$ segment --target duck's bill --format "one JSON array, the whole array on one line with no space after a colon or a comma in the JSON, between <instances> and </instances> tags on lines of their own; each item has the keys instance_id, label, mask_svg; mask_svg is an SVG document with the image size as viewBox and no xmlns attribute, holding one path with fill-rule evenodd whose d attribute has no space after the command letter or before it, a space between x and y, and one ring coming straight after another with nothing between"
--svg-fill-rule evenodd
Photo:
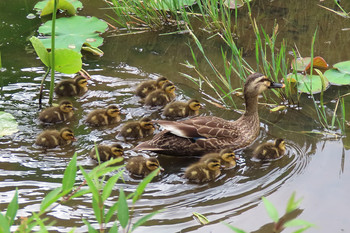
<instances>
[{"instance_id":1,"label":"duck's bill","mask_svg":"<svg viewBox=\"0 0 350 233\"><path fill-rule=\"evenodd\" d=\"M272 82L271 83L269 87L270 88L284 88L285 86L285 84L278 83Z\"/></svg>"}]
</instances>

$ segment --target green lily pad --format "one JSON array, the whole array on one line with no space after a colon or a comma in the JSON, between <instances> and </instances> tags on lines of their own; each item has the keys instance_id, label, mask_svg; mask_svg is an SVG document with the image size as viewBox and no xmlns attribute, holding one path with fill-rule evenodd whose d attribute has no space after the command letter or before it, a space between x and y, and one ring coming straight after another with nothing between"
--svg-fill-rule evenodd
<instances>
[{"instance_id":1,"label":"green lily pad","mask_svg":"<svg viewBox=\"0 0 350 233\"><path fill-rule=\"evenodd\" d=\"M324 74L327 79L328 79L331 84L338 85L350 85L350 73L345 73L341 72L337 69L329 69L331 70L327 70Z\"/></svg>"},{"instance_id":2,"label":"green lily pad","mask_svg":"<svg viewBox=\"0 0 350 233\"><path fill-rule=\"evenodd\" d=\"M57 9L66 10L69 14L74 15L76 14L76 10L79 8L82 8L83 6L81 2L77 0L60 0L58 6L57 4ZM51 14L53 11L53 0L42 0L44 1L39 1L34 7L34 9L38 12L42 11L40 15L43 16Z\"/></svg>"},{"instance_id":3,"label":"green lily pad","mask_svg":"<svg viewBox=\"0 0 350 233\"><path fill-rule=\"evenodd\" d=\"M225 6L231 9L234 9L239 8L243 6L245 2L245 0L225 0L224 3ZM250 1L252 0L248 0Z\"/></svg>"},{"instance_id":4,"label":"green lily pad","mask_svg":"<svg viewBox=\"0 0 350 233\"><path fill-rule=\"evenodd\" d=\"M10 115L12 114L1 111L0 112L0 137L4 136L5 135L10 135L18 131L18 125L13 115Z\"/></svg>"},{"instance_id":5,"label":"green lily pad","mask_svg":"<svg viewBox=\"0 0 350 233\"><path fill-rule=\"evenodd\" d=\"M326 90L329 85L329 84L328 80L322 80L322 78L318 75L307 75L297 74L297 88L299 92L304 93L310 93L310 90L312 94L320 93L323 89L323 91ZM324 85L323 83L324 81Z\"/></svg>"},{"instance_id":6,"label":"green lily pad","mask_svg":"<svg viewBox=\"0 0 350 233\"><path fill-rule=\"evenodd\" d=\"M340 62L335 64L335 65L332 66L336 68L340 71L340 72L350 74L350 61L343 61L345 62Z\"/></svg>"},{"instance_id":7,"label":"green lily pad","mask_svg":"<svg viewBox=\"0 0 350 233\"><path fill-rule=\"evenodd\" d=\"M300 72L304 71L308 65L311 61L311 57L305 57L301 58L293 59L293 61L291 63L291 67L292 69L297 71Z\"/></svg>"},{"instance_id":8,"label":"green lily pad","mask_svg":"<svg viewBox=\"0 0 350 233\"><path fill-rule=\"evenodd\" d=\"M196 0L175 0L177 1L171 0L158 0L160 1L155 1L155 8L161 10L177 10L182 8L186 6L190 6L195 4Z\"/></svg>"},{"instance_id":9,"label":"green lily pad","mask_svg":"<svg viewBox=\"0 0 350 233\"><path fill-rule=\"evenodd\" d=\"M68 18L60 18L56 20L56 35L55 44L56 48L66 48L74 50L80 53L81 48L84 43L89 43L92 47L97 47L103 44L103 38L99 36L98 32L104 32L108 27L107 23L95 17L72 16ZM50 38L52 26L52 21L48 21L43 25L39 27L39 33L41 33L46 37L41 40L46 48L51 48L51 38Z\"/></svg>"}]
</instances>

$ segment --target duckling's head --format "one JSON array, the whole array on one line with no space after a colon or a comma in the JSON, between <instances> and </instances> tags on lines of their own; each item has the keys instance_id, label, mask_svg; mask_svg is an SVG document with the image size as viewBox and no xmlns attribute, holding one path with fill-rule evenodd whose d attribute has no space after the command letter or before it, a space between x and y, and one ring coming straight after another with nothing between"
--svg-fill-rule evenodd
<instances>
[{"instance_id":1,"label":"duckling's head","mask_svg":"<svg viewBox=\"0 0 350 233\"><path fill-rule=\"evenodd\" d=\"M150 130L155 128L152 122L151 123L151 119L146 117L147 118L143 118L140 120L140 124L141 128L145 129Z\"/></svg>"},{"instance_id":2,"label":"duckling's head","mask_svg":"<svg viewBox=\"0 0 350 233\"><path fill-rule=\"evenodd\" d=\"M120 144L116 143L114 144L112 144L111 147L111 151L114 156L112 157L118 158L116 157L121 157L124 155L124 151L123 147Z\"/></svg>"},{"instance_id":3,"label":"duckling's head","mask_svg":"<svg viewBox=\"0 0 350 233\"><path fill-rule=\"evenodd\" d=\"M213 171L220 170L221 164L220 160L215 158L212 158L205 161L206 166L207 164L208 169Z\"/></svg>"},{"instance_id":4,"label":"duckling's head","mask_svg":"<svg viewBox=\"0 0 350 233\"><path fill-rule=\"evenodd\" d=\"M236 162L236 159L234 151L232 149L226 148L228 149L224 149L220 151L220 156L223 161L228 162L232 164L234 163L235 166Z\"/></svg>"},{"instance_id":5,"label":"duckling's head","mask_svg":"<svg viewBox=\"0 0 350 233\"><path fill-rule=\"evenodd\" d=\"M159 162L156 158L150 157L152 158L148 158L146 161L146 167L151 171L153 171L157 169L158 168L161 168L161 171L162 169L160 166Z\"/></svg>"},{"instance_id":6,"label":"duckling's head","mask_svg":"<svg viewBox=\"0 0 350 233\"><path fill-rule=\"evenodd\" d=\"M244 87L244 95L247 96L257 96L263 92L264 91L270 88L283 88L285 84L276 83L267 78L266 76L260 73L253 73L247 77Z\"/></svg>"},{"instance_id":7,"label":"duckling's head","mask_svg":"<svg viewBox=\"0 0 350 233\"><path fill-rule=\"evenodd\" d=\"M111 117L118 117L116 116L120 115L120 111L118 107L114 105L112 105L108 107L106 111L106 114Z\"/></svg>"},{"instance_id":8,"label":"duckling's head","mask_svg":"<svg viewBox=\"0 0 350 233\"><path fill-rule=\"evenodd\" d=\"M80 75L78 75L75 77L75 81L76 85L81 86L79 87L85 88L87 85L87 79L84 77Z\"/></svg>"},{"instance_id":9,"label":"duckling's head","mask_svg":"<svg viewBox=\"0 0 350 233\"><path fill-rule=\"evenodd\" d=\"M175 85L171 82L166 82L162 87L162 88L166 93L170 94L174 93L176 88L175 89Z\"/></svg>"},{"instance_id":10,"label":"duckling's head","mask_svg":"<svg viewBox=\"0 0 350 233\"><path fill-rule=\"evenodd\" d=\"M60 134L61 138L62 138L66 141L76 141L76 137L75 139L74 134L72 130L68 128L63 128L60 132Z\"/></svg>"},{"instance_id":11,"label":"duckling's head","mask_svg":"<svg viewBox=\"0 0 350 233\"><path fill-rule=\"evenodd\" d=\"M73 107L72 103L70 101L64 100L63 102L62 100L59 104L59 109L63 112L68 113L73 111L74 110Z\"/></svg>"},{"instance_id":12,"label":"duckling's head","mask_svg":"<svg viewBox=\"0 0 350 233\"><path fill-rule=\"evenodd\" d=\"M170 82L169 81L166 77L162 76L158 78L156 82L158 88L161 88L166 82Z\"/></svg>"},{"instance_id":13,"label":"duckling's head","mask_svg":"<svg viewBox=\"0 0 350 233\"><path fill-rule=\"evenodd\" d=\"M199 111L200 108L201 110L201 105L199 101L194 99L192 99L188 101L188 105L191 110L195 111Z\"/></svg>"},{"instance_id":14,"label":"duckling's head","mask_svg":"<svg viewBox=\"0 0 350 233\"><path fill-rule=\"evenodd\" d=\"M285 143L285 141L283 139L279 138L275 140L275 145L279 150L284 151L286 150Z\"/></svg>"}]
</instances>

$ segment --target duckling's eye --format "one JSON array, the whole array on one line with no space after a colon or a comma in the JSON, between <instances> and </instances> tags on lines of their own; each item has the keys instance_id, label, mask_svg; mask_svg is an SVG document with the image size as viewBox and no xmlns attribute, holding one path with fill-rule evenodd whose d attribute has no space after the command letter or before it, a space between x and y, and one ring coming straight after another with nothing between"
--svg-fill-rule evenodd
<instances>
[{"instance_id":1,"label":"duckling's eye","mask_svg":"<svg viewBox=\"0 0 350 233\"><path fill-rule=\"evenodd\" d=\"M68 133L67 136L70 137L74 137L74 135L70 133Z\"/></svg>"}]
</instances>

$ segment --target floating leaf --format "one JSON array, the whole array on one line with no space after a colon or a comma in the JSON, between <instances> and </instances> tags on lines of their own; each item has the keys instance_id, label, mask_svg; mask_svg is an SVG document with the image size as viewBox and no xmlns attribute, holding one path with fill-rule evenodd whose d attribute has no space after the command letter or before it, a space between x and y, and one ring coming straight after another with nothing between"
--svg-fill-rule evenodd
<instances>
[{"instance_id":1,"label":"floating leaf","mask_svg":"<svg viewBox=\"0 0 350 233\"><path fill-rule=\"evenodd\" d=\"M349 73L345 73L338 71L340 70L334 69L329 69L331 70L327 70L324 74L324 76L328 79L331 84L338 85L350 85L350 75Z\"/></svg>"},{"instance_id":2,"label":"floating leaf","mask_svg":"<svg viewBox=\"0 0 350 233\"><path fill-rule=\"evenodd\" d=\"M82 67L82 62L81 57L83 56L79 53L73 50L67 49L55 49L55 67L56 71L67 74L73 74L78 72ZM50 53L50 59L51 57L51 51Z\"/></svg>"},{"instance_id":3,"label":"floating leaf","mask_svg":"<svg viewBox=\"0 0 350 233\"><path fill-rule=\"evenodd\" d=\"M335 64L335 65L332 66L336 68L339 70L339 71L345 73L350 74L350 61L343 61L345 62L340 62Z\"/></svg>"},{"instance_id":4,"label":"floating leaf","mask_svg":"<svg viewBox=\"0 0 350 233\"><path fill-rule=\"evenodd\" d=\"M279 106L278 106L274 108L270 109L270 112L276 112L281 111L287 108L285 107L287 106L281 105Z\"/></svg>"},{"instance_id":5,"label":"floating leaf","mask_svg":"<svg viewBox=\"0 0 350 233\"><path fill-rule=\"evenodd\" d=\"M311 57L305 57L301 58L297 58L296 61L294 58L291 64L291 68L299 72L307 71L310 69L311 65ZM322 57L318 56L313 58L313 68L326 69L328 68L328 64L326 62Z\"/></svg>"},{"instance_id":6,"label":"floating leaf","mask_svg":"<svg viewBox=\"0 0 350 233\"><path fill-rule=\"evenodd\" d=\"M1 111L0 112L0 137L4 136L5 135L10 135L18 131L18 125L13 115L10 115L12 114Z\"/></svg>"},{"instance_id":7,"label":"floating leaf","mask_svg":"<svg viewBox=\"0 0 350 233\"><path fill-rule=\"evenodd\" d=\"M81 2L77 0L60 0L58 5L57 8L58 9L67 10L68 13L72 15L76 14L76 10L79 8L82 8L83 6ZM47 15L52 13L53 11L53 0L45 0L43 1L39 1L34 7L35 10L39 12L41 11L41 16ZM73 6L73 10L72 8Z\"/></svg>"},{"instance_id":8,"label":"floating leaf","mask_svg":"<svg viewBox=\"0 0 350 233\"><path fill-rule=\"evenodd\" d=\"M163 10L177 10L182 8L186 6L190 6L195 4L196 0L175 0L177 1L171 0L164 0L160 1L155 1L154 6L156 9Z\"/></svg>"},{"instance_id":9,"label":"floating leaf","mask_svg":"<svg viewBox=\"0 0 350 233\"><path fill-rule=\"evenodd\" d=\"M328 80L324 80L324 83L322 79L319 75L307 75L297 74L297 88L299 92L304 93L313 93L313 94L321 92L322 90L326 90L329 85L329 84Z\"/></svg>"},{"instance_id":10,"label":"floating leaf","mask_svg":"<svg viewBox=\"0 0 350 233\"><path fill-rule=\"evenodd\" d=\"M99 36L98 32L104 32L108 27L107 23L95 17L74 16L67 18L60 18L56 20L56 35L55 44L56 48L66 48L71 49L75 51L80 52L82 47L84 43L87 43L94 47L100 46L103 42L103 38ZM52 21L48 21L43 25L39 27L39 33L41 33L46 37L41 40L46 48L51 48L51 37L50 39L52 25Z\"/></svg>"},{"instance_id":11,"label":"floating leaf","mask_svg":"<svg viewBox=\"0 0 350 233\"><path fill-rule=\"evenodd\" d=\"M203 215L199 213L195 212L193 212L194 217L203 225L208 224L209 222L209 220Z\"/></svg>"},{"instance_id":12,"label":"floating leaf","mask_svg":"<svg viewBox=\"0 0 350 233\"><path fill-rule=\"evenodd\" d=\"M327 63L322 57L318 56L316 57L314 57L313 62L313 68L324 69L322 70L328 69L328 65ZM311 67L311 60L310 62L305 69L305 71L308 71Z\"/></svg>"}]
</instances>

